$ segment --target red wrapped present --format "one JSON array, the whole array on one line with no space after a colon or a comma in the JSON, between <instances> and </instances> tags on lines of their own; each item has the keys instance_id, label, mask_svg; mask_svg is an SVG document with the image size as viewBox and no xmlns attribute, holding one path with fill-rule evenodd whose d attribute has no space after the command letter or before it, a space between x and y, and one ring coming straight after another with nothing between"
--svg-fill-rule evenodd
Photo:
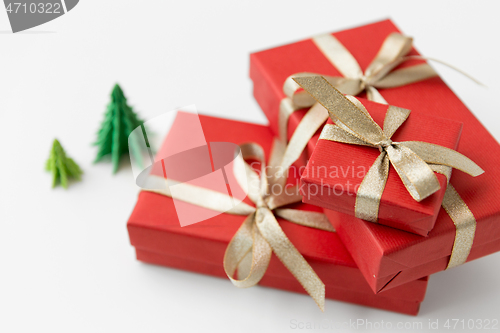
<instances>
[{"instance_id":1,"label":"red wrapped present","mask_svg":"<svg viewBox=\"0 0 500 333\"><path fill-rule=\"evenodd\" d=\"M380 150L369 146L329 140L325 137L330 129L339 129L329 120L303 173L301 180L302 184L303 202L357 216L384 225L426 236L433 227L443 199L447 185L447 175L436 172L438 191L419 201L415 200L398 174L405 172L395 168L394 165L389 166L386 184L380 187L378 201L373 208L372 202L373 194L366 186L370 182L368 173L370 169L378 166L375 161L382 155ZM404 112L410 114L390 138L392 142L421 141L450 149L456 149L462 128L462 124L449 119L424 116L416 111L409 111L360 99L359 107L364 106L377 125L385 130L388 126L389 112ZM427 168L431 178L433 178L431 167L423 164L418 166ZM426 146L426 150L437 148L433 146ZM411 172L415 172L415 166L410 166ZM347 104L351 101L344 99ZM359 100L350 98L355 102ZM375 174L380 175L380 170ZM336 104L337 109L341 106Z\"/></svg>"},{"instance_id":2,"label":"red wrapped present","mask_svg":"<svg viewBox=\"0 0 500 333\"><path fill-rule=\"evenodd\" d=\"M178 203L169 196L142 190L127 225L131 243L136 249L138 259L147 262L222 277L228 277L222 262L228 260L227 253L233 238L243 224L248 220L247 216L233 214L229 212L216 214L202 221L181 227ZM334 232L304 226L293 223L279 216L276 220L290 242L307 261L325 285L326 297L408 314L416 314L425 293L427 278L415 280L383 295L374 295L350 256ZM247 142L252 142L261 146L265 154L269 156L272 149L273 135L267 127L234 121L202 116L198 116L206 142L229 142L240 145ZM306 292L295 276L282 264L280 256L273 253L270 259L269 265L259 284L265 286L302 293ZM193 115L179 112L158 156L165 156L165 150L178 144L179 138L188 133L192 133ZM302 203L296 203L283 209L280 216L285 216L284 211L298 210L304 213L319 214L320 208ZM230 185L232 194L240 191L232 186L237 175L226 167L226 184ZM173 172L165 162L160 170L152 169L153 174L166 170L167 176ZM202 208L193 204L183 203L189 206L189 211L197 213ZM212 150L212 166L217 169L217 157ZM252 204L248 197L242 203ZM224 193L224 185L219 190Z\"/></svg>"},{"instance_id":3,"label":"red wrapped present","mask_svg":"<svg viewBox=\"0 0 500 333\"><path fill-rule=\"evenodd\" d=\"M313 73L325 76L343 93L362 97L366 95L371 100L406 107L405 100L419 95L420 85L445 85L433 69L424 61L410 57L418 57L418 53L412 46L412 39L395 33L397 29L389 19L364 26L331 34L325 34L286 45L254 53L250 57L250 76L254 84L254 96L270 122L271 129L285 139L290 139L314 101L309 100L293 81L292 77ZM322 122L314 121L308 124L304 130L311 137ZM317 133L306 145L306 153L312 153L319 134Z\"/></svg>"},{"instance_id":4,"label":"red wrapped present","mask_svg":"<svg viewBox=\"0 0 500 333\"><path fill-rule=\"evenodd\" d=\"M375 292L388 289L423 276L437 272L497 251L500 247L500 209L494 200L500 185L500 147L493 137L443 81L437 75L427 79L398 87L376 88L389 104L401 106L422 114L452 119L464 124L459 145L457 151L469 157L482 167L485 173L476 179L459 171L454 172L450 182L461 202L457 205L463 212L464 220L457 221L457 215L453 219L441 208L433 230L426 238L367 222L333 211L328 213L339 235ZM335 76L343 75L316 45L312 39L253 54L251 73L254 80L255 96L271 123L273 130L278 131L279 102L287 97L282 91L283 82L292 74L306 71ZM390 34L400 32L390 19L332 34L352 56L364 71L377 55L381 46ZM401 69L418 65L414 60L399 65ZM408 55L418 55L413 48Z\"/></svg>"},{"instance_id":5,"label":"red wrapped present","mask_svg":"<svg viewBox=\"0 0 500 333\"><path fill-rule=\"evenodd\" d=\"M283 166L288 166L299 157L300 152L305 151L305 156L310 156L319 136L318 132L328 117L318 104L294 82L294 78L313 75L324 76L327 80L344 94L366 97L372 101L409 108L405 102L410 99L419 100L430 93L436 85L447 88L432 67L428 65L412 46L412 38L402 35L390 20L386 20L364 26L331 34L321 34L309 39L251 54L250 65L250 76L254 83L254 95L268 119L272 130L279 135L282 140L290 140L289 148L283 161Z\"/></svg>"}]
</instances>

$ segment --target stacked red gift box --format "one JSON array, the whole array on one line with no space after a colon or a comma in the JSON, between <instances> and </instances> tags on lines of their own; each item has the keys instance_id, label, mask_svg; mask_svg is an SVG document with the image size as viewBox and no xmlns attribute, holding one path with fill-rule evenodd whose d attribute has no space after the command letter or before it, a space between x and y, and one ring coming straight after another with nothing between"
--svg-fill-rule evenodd
<instances>
[{"instance_id":1,"label":"stacked red gift box","mask_svg":"<svg viewBox=\"0 0 500 333\"><path fill-rule=\"evenodd\" d=\"M227 278L240 288L256 284L312 295L319 306L323 297L415 315L424 297L429 275L500 250L500 209L495 203L495 190L500 187L500 146L489 133L408 42L390 20L363 26L250 54L250 76L254 84L254 95L269 121L270 127L179 112L147 176L156 179L175 178L176 170L168 170L167 161L183 162L180 152L196 148L196 165L188 182L179 176L167 191L144 185L128 224L130 239L141 261ZM259 189L275 185L300 191L289 195L263 193L242 184L240 173L246 170L236 158L217 156L217 143L232 142L247 164L246 176L260 175ZM213 208L226 197L233 197L239 209ZM263 167L266 163L274 167L275 176L263 186L262 179L272 175ZM176 188L189 194L176 197L174 189L181 181L192 187ZM449 163L445 156L459 154L458 165ZM345 68L345 61L358 63L355 69ZM396 60L383 63L388 54L396 54ZM263 247L268 259L256 258ZM198 221L184 223L194 216L206 216ZM199 137L193 135L198 129L203 134ZM433 144L420 146L414 141ZM244 243L248 250L239 253ZM329 226L320 223L326 217ZM377 162L380 168L371 172ZM200 192L201 187L213 192ZM224 194L219 200L215 192Z\"/></svg>"}]
</instances>

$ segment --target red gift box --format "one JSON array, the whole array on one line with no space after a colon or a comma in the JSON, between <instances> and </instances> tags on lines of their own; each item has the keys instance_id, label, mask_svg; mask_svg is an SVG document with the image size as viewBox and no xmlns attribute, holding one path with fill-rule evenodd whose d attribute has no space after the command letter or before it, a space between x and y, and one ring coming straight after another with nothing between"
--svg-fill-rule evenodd
<instances>
[{"instance_id":1,"label":"red gift box","mask_svg":"<svg viewBox=\"0 0 500 333\"><path fill-rule=\"evenodd\" d=\"M136 249L138 259L147 262L227 278L222 264L225 251L231 239L247 216L220 214L198 223L181 227L173 199L159 194L144 191L139 194L137 203L127 224L131 243ZM415 280L383 295L374 295L356 265L336 234L331 232L305 227L278 218L279 224L290 240L312 267L326 285L326 297L403 313L415 315L424 296L427 282L427 278ZM236 144L255 142L261 145L268 157L273 139L271 131L263 126L203 116L199 118L207 142L222 142L229 141ZM304 289L273 253L271 261L264 277L260 282L261 285L305 294ZM168 141L187 129L186 122L192 121L193 115L180 112L159 154L160 157L165 147L176 143ZM321 209L310 205L298 203L291 208L316 211ZM235 177L228 172L228 178ZM193 210L200 208L192 205ZM247 198L244 202L252 203Z\"/></svg>"},{"instance_id":2,"label":"red gift box","mask_svg":"<svg viewBox=\"0 0 500 333\"><path fill-rule=\"evenodd\" d=\"M303 202L352 215L355 207L357 190L369 169L380 154L379 150L375 148L323 140L318 140L316 147L301 177L302 186ZM380 201L377 223L425 236L432 230L436 219L446 190L447 182L446 177L442 174L436 173L441 186L440 190L420 202L415 201L408 192L394 168L390 167L389 176ZM462 124L449 119L425 116L413 109L409 117L398 129L391 139L396 142L409 141L421 141L435 144L452 149L456 149L462 128ZM372 118L382 129L388 106L359 98L360 102L364 105Z\"/></svg>"},{"instance_id":3,"label":"red gift box","mask_svg":"<svg viewBox=\"0 0 500 333\"><path fill-rule=\"evenodd\" d=\"M286 79L293 74L302 73L317 73L321 75L336 76L342 77L341 73L326 57L315 44L312 38L250 54L250 78L252 79L254 96L269 121L271 130L279 135L279 116L280 104L286 97L283 89ZM358 62L364 71L375 57L388 34L399 31L389 19L379 22L356 28L338 32L332 34L342 43ZM415 98L423 98L418 92L418 87L422 84L433 86L445 83L437 76L427 80L394 88L378 90L389 104L412 109L405 105L406 99L402 94L408 94ZM302 109L294 112L289 117L287 135L289 139L308 110ZM399 69L425 63L421 60L413 59L404 62L394 69ZM306 151L311 154L319 137L317 133L309 143ZM407 56L420 55L413 47ZM365 92L357 96L364 97Z\"/></svg>"},{"instance_id":4,"label":"red gift box","mask_svg":"<svg viewBox=\"0 0 500 333\"><path fill-rule=\"evenodd\" d=\"M473 245L467 260L473 260L500 250L500 207L496 201L500 184L500 147L495 139L439 77L434 77L427 80L396 88L378 90L389 104L401 106L421 115L447 118L464 123L457 151L473 160L486 172L475 179L460 171L455 170L450 182L473 214L477 223ZM372 288L376 292L387 290L418 278L446 269L452 252L456 230L454 223L442 208L433 229L426 238L360 220L342 213L331 211L327 213L337 232ZM390 20L376 23L344 31L334 34L351 53L363 68L374 58L387 35L398 30ZM304 49L300 54L310 54L291 61L296 64L303 61L324 63L324 57L309 40L298 43ZM331 64L324 64L324 68L312 68L306 70L322 73L338 75ZM289 59L294 53L295 43L282 48L290 55L282 57ZM288 70L289 74L307 69L301 67ZM287 74L283 73L275 81L284 80ZM289 61L281 60L285 64Z\"/></svg>"}]
</instances>

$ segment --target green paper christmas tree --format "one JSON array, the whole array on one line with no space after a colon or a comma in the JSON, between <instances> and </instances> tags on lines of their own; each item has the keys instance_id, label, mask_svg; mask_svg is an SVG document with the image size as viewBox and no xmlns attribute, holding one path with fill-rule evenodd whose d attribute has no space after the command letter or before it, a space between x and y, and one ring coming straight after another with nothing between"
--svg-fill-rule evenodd
<instances>
[{"instance_id":1,"label":"green paper christmas tree","mask_svg":"<svg viewBox=\"0 0 500 333\"><path fill-rule=\"evenodd\" d=\"M113 173L117 173L121 156L129 153L128 142L128 137L132 131L143 123L134 112L131 107L127 104L127 100L120 86L116 83L111 94L111 102L108 104L105 118L97 135L97 141L93 144L99 147L95 162L101 161L104 156L111 155L111 159L113 166Z\"/></svg>"},{"instance_id":2,"label":"green paper christmas tree","mask_svg":"<svg viewBox=\"0 0 500 333\"><path fill-rule=\"evenodd\" d=\"M63 148L57 139L54 139L52 147L49 158L46 163L46 170L52 172L52 185L53 189L59 182L64 188L68 188L68 179L71 178L78 180L81 180L81 176L83 172L80 168L74 161L74 160L68 157L67 156Z\"/></svg>"}]
</instances>

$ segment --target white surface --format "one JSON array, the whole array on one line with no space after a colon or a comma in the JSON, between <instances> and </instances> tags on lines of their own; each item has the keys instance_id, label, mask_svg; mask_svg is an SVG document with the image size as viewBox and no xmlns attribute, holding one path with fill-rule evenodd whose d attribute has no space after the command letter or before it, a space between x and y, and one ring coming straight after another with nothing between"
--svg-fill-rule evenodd
<instances>
[{"instance_id":1,"label":"white surface","mask_svg":"<svg viewBox=\"0 0 500 333\"><path fill-rule=\"evenodd\" d=\"M421 322L425 331L429 322L438 320L441 328L446 319L500 319L500 253L431 277L426 299L417 318L328 300L325 313L321 313L309 297L260 287L240 291L226 280L143 264L136 261L126 230L126 222L136 200L137 192L128 165L113 177L109 164L92 164L96 151L90 144L94 140L114 83L119 81L132 104L142 117L148 119L176 107L195 103L200 111L212 115L262 123L267 122L251 95L251 82L248 76L249 53L308 37L317 33L340 30L389 17L407 34L414 36L416 46L424 55L444 60L470 73L490 88L484 89L440 65L434 67L494 135L500 140L500 111L498 98L500 94L499 1L313 1L202 1L192 2L88 0L81 2L67 15L23 33L11 35L6 12L0 9L1 75L0 79L1 155L0 251L2 267L0 273L0 332L250 332L257 329L263 332L302 331L292 328L292 320L319 325L326 319L338 325L358 319L395 324ZM84 181L72 185L68 191L50 188L50 175L42 171L54 136L59 138L67 151L85 170Z\"/></svg>"}]
</instances>

